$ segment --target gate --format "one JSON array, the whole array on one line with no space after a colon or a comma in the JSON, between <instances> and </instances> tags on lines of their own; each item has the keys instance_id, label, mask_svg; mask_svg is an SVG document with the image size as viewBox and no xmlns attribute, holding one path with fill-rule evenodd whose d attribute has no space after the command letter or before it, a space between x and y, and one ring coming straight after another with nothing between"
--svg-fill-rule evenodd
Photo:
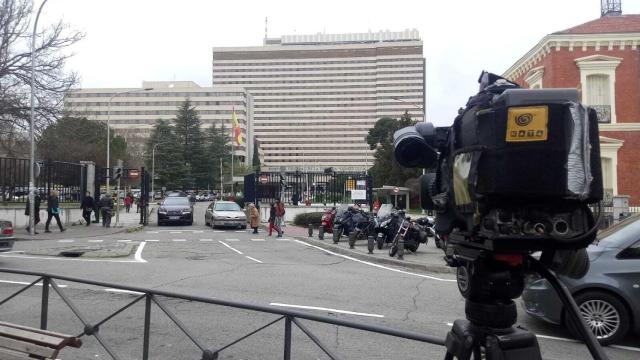
<instances>
[{"instance_id":1,"label":"gate","mask_svg":"<svg viewBox=\"0 0 640 360\"><path fill-rule=\"evenodd\" d=\"M34 166L35 176L35 180L34 187L39 190L42 197L50 195L52 191L59 191L59 202L80 202L86 190L86 166L82 164L46 160L44 161L37 161ZM4 158L0 158L0 195L2 202L25 202L28 200L29 188L29 169L30 159Z\"/></svg>"},{"instance_id":2,"label":"gate","mask_svg":"<svg viewBox=\"0 0 640 360\"><path fill-rule=\"evenodd\" d=\"M361 173L337 173L297 172L265 172L247 175L244 180L244 187L245 201L268 203L274 202L277 198L292 205L304 204L307 199L313 203L334 204L356 203L372 206L372 176Z\"/></svg>"}]
</instances>

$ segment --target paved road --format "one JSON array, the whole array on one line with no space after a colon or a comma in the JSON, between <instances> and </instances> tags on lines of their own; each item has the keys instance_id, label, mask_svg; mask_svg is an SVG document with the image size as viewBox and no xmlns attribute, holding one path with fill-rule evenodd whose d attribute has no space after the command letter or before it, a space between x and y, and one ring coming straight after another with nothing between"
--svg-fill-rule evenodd
<instances>
[{"instance_id":1,"label":"paved road","mask_svg":"<svg viewBox=\"0 0 640 360\"><path fill-rule=\"evenodd\" d=\"M231 300L292 308L298 306L311 307L305 311L445 337L451 322L464 314L464 303L458 292L452 275L423 273L351 260L310 246L293 238L275 239L262 232L256 235L249 231L213 230L202 225L204 204L198 204L195 226L147 227L143 232L86 238L20 242L14 250L23 251L46 248L64 248L80 245L105 246L127 243L139 244L130 256L120 258L86 259L35 257L13 252L0 257L0 266L41 271ZM442 359L444 348L331 326L305 322L331 350L347 359ZM272 320L274 316L182 301L165 300L168 307L211 348L218 348ZM125 359L141 359L143 306L136 304L103 326L100 332ZM95 321L133 300L136 295L79 284L61 282L67 294L89 318ZM199 359L199 352L158 309L154 308L152 315L152 359ZM568 340L563 329L538 322L520 313L519 323L539 334L544 357L555 359L589 359L585 346ZM222 359L281 359L283 326L278 324L222 352ZM1 307L0 319L37 326L40 288L25 292ZM62 332L79 333L82 328L68 309L64 309L56 295L52 295L49 328ZM293 359L325 359L319 350L298 331L294 329ZM69 350L63 358L109 359L93 338L88 338L80 350ZM630 348L612 347L606 349L612 359L639 359L640 341L630 338L624 345ZM0 274L0 298L20 288L15 282L29 282L29 277Z\"/></svg>"}]
</instances>

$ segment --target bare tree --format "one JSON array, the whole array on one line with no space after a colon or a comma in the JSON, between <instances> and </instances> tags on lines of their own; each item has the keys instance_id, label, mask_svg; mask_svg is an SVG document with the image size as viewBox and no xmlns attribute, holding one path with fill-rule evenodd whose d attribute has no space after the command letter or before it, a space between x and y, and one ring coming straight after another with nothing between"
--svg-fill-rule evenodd
<instances>
[{"instance_id":1,"label":"bare tree","mask_svg":"<svg viewBox=\"0 0 640 360\"><path fill-rule=\"evenodd\" d=\"M34 10L32 0L0 0L0 153L15 155L11 153L21 149L28 136L30 109L31 52L30 47ZM65 71L64 66L67 59L72 55L67 48L83 38L84 34L72 30L60 20L58 23L43 28L37 33L35 51L35 131L37 136L47 126L54 122L62 115L64 94L79 81L75 73Z\"/></svg>"}]
</instances>

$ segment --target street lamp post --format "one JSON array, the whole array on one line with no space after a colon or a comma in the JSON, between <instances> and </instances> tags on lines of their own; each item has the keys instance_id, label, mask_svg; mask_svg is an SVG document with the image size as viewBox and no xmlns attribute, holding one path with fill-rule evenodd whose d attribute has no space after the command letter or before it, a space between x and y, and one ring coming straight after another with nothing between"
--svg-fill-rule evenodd
<instances>
[{"instance_id":1,"label":"street lamp post","mask_svg":"<svg viewBox=\"0 0 640 360\"><path fill-rule=\"evenodd\" d=\"M43 7L48 0L43 0L38 10L34 23L31 41L31 68L30 91L30 126L29 130L30 142L30 167L29 172L30 176L29 185L29 229L30 235L35 235L35 216L34 218L35 206L34 202L35 198L34 190L35 182L34 166L35 164L35 145L34 140L35 96L35 41L38 21Z\"/></svg>"},{"instance_id":2,"label":"street lamp post","mask_svg":"<svg viewBox=\"0 0 640 360\"><path fill-rule=\"evenodd\" d=\"M139 89L129 90L121 92L116 93L110 97L108 102L107 109L107 162L106 166L107 168L106 189L106 193L109 194L110 190L110 180L111 176L110 161L110 106L113 99L118 96L130 93L140 92L153 90L153 88L145 88L143 89Z\"/></svg>"}]
</instances>

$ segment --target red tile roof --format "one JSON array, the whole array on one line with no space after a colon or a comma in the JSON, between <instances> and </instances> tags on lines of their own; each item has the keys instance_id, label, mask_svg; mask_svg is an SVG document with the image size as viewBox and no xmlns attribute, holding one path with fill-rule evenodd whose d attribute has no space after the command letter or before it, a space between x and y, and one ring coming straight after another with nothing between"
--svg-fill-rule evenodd
<instances>
[{"instance_id":1,"label":"red tile roof","mask_svg":"<svg viewBox=\"0 0 640 360\"><path fill-rule=\"evenodd\" d=\"M562 31L557 32L554 34L589 34L612 33L633 33L637 32L640 33L640 14L635 14L631 15L605 16L573 27Z\"/></svg>"}]
</instances>

